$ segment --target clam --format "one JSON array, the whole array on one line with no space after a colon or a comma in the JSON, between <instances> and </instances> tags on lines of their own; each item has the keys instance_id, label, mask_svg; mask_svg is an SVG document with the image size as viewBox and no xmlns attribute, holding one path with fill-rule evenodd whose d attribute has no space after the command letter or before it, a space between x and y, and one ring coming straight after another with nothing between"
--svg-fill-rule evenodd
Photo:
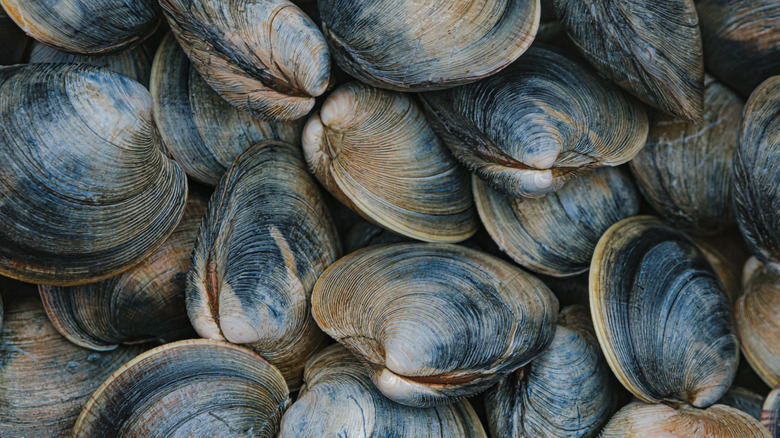
<instances>
[{"instance_id":1,"label":"clam","mask_svg":"<svg viewBox=\"0 0 780 438\"><path fill-rule=\"evenodd\" d=\"M316 283L312 296L312 313L319 326L329 335L349 348L365 365L378 389L390 399L409 406L422 407L452 403L456 398L474 394L489 387L541 354L552 342L558 310L558 301L541 281L508 263L473 249L445 244L404 243L362 249L342 258L328 268Z\"/></svg>"},{"instance_id":2,"label":"clam","mask_svg":"<svg viewBox=\"0 0 780 438\"><path fill-rule=\"evenodd\" d=\"M178 165L164 156L151 118L152 100L147 90L137 82L109 70L81 65L32 64L0 68L0 154L4 161L0 181L0 274L30 282L61 286L93 282L119 274L144 260L172 233L184 210L187 184L185 176Z\"/></svg>"},{"instance_id":3,"label":"clam","mask_svg":"<svg viewBox=\"0 0 780 438\"><path fill-rule=\"evenodd\" d=\"M351 82L338 88L328 96L319 112L312 115L304 128L302 139L306 160L312 172L332 195L366 218L396 233L419 240L434 242L458 242L466 239L476 232L478 224L469 185L468 174L449 153L428 122L416 102L407 94L382 90L356 82Z\"/></svg>"},{"instance_id":4,"label":"clam","mask_svg":"<svg viewBox=\"0 0 780 438\"><path fill-rule=\"evenodd\" d=\"M630 438L653 437L700 438L720 437L725 438L771 438L766 429L755 419L746 413L731 407L718 404L705 409L699 409L688 406L684 406L677 409L663 404L648 404L635 402L626 406L616 413L602 431L599 438Z\"/></svg>"},{"instance_id":5,"label":"clam","mask_svg":"<svg viewBox=\"0 0 780 438\"><path fill-rule=\"evenodd\" d=\"M368 370L343 346L336 344L324 349L308 361L304 375L305 384L300 391L297 400L285 413L281 423L279 438L359 437L363 438L378 437L442 437L482 438L486 436L479 419L468 401L460 400L452 404L421 409L406 406L393 402L380 393L372 382Z\"/></svg>"},{"instance_id":6,"label":"clam","mask_svg":"<svg viewBox=\"0 0 780 438\"><path fill-rule=\"evenodd\" d=\"M615 166L629 161L644 145L648 128L647 116L641 104L623 93L591 70L548 48L531 47L521 61L499 73L476 83L449 90L425 93L421 95L430 119L456 157L493 189L512 197L538 197L559 190L568 179L585 169L602 166Z\"/></svg>"},{"instance_id":7,"label":"clam","mask_svg":"<svg viewBox=\"0 0 780 438\"><path fill-rule=\"evenodd\" d=\"M754 392L742 387L733 386L718 402L718 404L726 405L740 410L746 413L759 421L764 401L764 397Z\"/></svg>"},{"instance_id":8,"label":"clam","mask_svg":"<svg viewBox=\"0 0 780 438\"><path fill-rule=\"evenodd\" d=\"M741 123L737 147L733 158L734 164L735 207L738 225L753 254L773 272L780 275L780 76L774 76L761 84L753 93L745 106L744 117Z\"/></svg>"},{"instance_id":9,"label":"clam","mask_svg":"<svg viewBox=\"0 0 780 438\"><path fill-rule=\"evenodd\" d=\"M751 258L745 265L743 289L744 293L737 301L735 308L736 323L744 355L751 366L767 385L774 386L780 383L780 319L780 275L771 272L755 258Z\"/></svg>"},{"instance_id":10,"label":"clam","mask_svg":"<svg viewBox=\"0 0 780 438\"><path fill-rule=\"evenodd\" d=\"M98 351L114 350L119 344L160 339L168 341L186 337L193 331L186 314L185 297L186 275L199 226L206 209L208 197L191 189L182 220L174 231L156 251L139 265L117 276L95 283L71 287L39 286L40 295L50 319L60 333L75 344Z\"/></svg>"},{"instance_id":11,"label":"clam","mask_svg":"<svg viewBox=\"0 0 780 438\"><path fill-rule=\"evenodd\" d=\"M166 436L183 437L222 437L233 436L272 437L276 434L282 414L290 403L288 389L280 372L261 357L248 349L220 341L200 339L181 341L160 346L136 357L113 373L97 390L83 409L73 430L73 438Z\"/></svg>"},{"instance_id":12,"label":"clam","mask_svg":"<svg viewBox=\"0 0 780 438\"><path fill-rule=\"evenodd\" d=\"M163 40L155 55L150 89L154 103L154 118L167 151L172 158L180 164L187 175L198 181L211 186L216 186L222 176L240 154L258 142L264 140L279 140L294 144L300 144L301 121L276 123L258 120L228 103L208 85L191 65L189 60L172 35L168 34Z\"/></svg>"},{"instance_id":13,"label":"clam","mask_svg":"<svg viewBox=\"0 0 780 438\"><path fill-rule=\"evenodd\" d=\"M597 244L591 265L589 282L591 311L599 342L611 368L622 384L639 399L651 403L689 404L699 408L710 406L725 394L735 377L739 355L738 341L733 329L729 298L716 273L702 253L686 235L651 216L637 216L620 221L609 228Z\"/></svg>"},{"instance_id":14,"label":"clam","mask_svg":"<svg viewBox=\"0 0 780 438\"><path fill-rule=\"evenodd\" d=\"M620 220L637 214L639 210L639 195L626 169L606 167L579 174L577 178L558 191L540 199L510 198L494 191L475 176L472 180L475 202L481 219L491 237L514 261L532 271L553 276L569 276L584 272L588 269L593 251L600 236L613 224Z\"/></svg>"},{"instance_id":15,"label":"clam","mask_svg":"<svg viewBox=\"0 0 780 438\"><path fill-rule=\"evenodd\" d=\"M702 41L696 9L693 0L665 0L586 2L575 0L553 0L555 11L578 50L602 74L649 105L676 117L698 122L702 119L704 68L702 50Z\"/></svg>"},{"instance_id":16,"label":"clam","mask_svg":"<svg viewBox=\"0 0 780 438\"><path fill-rule=\"evenodd\" d=\"M18 64L22 62L27 48L31 41L26 35L0 7L0 66Z\"/></svg>"},{"instance_id":17,"label":"clam","mask_svg":"<svg viewBox=\"0 0 780 438\"><path fill-rule=\"evenodd\" d=\"M671 224L693 234L717 234L734 225L735 219L732 207L732 158L742 114L743 103L737 95L708 75L705 81L703 124L697 125L660 113L651 121L647 144L630 162L631 169L644 196L656 211Z\"/></svg>"},{"instance_id":18,"label":"clam","mask_svg":"<svg viewBox=\"0 0 780 438\"><path fill-rule=\"evenodd\" d=\"M289 144L276 141L266 141L257 144L238 157L231 168L223 177L209 203L208 209L199 231L187 280L187 310L191 323L202 337L247 344L280 369L292 390L298 389L305 361L325 344L326 337L317 327L310 314L310 294L318 277L341 253L339 238L314 181L308 174L299 149Z\"/></svg>"},{"instance_id":19,"label":"clam","mask_svg":"<svg viewBox=\"0 0 780 438\"><path fill-rule=\"evenodd\" d=\"M8 280L0 280L0 286L5 304L5 315L0 336L0 436L8 438L15 437L68 437L79 413L91 395L104 379L124 363L143 351L142 346L122 346L111 352L98 353L74 345L61 336L49 321L39 299L35 293L35 286Z\"/></svg>"},{"instance_id":20,"label":"clam","mask_svg":"<svg viewBox=\"0 0 780 438\"><path fill-rule=\"evenodd\" d=\"M533 40L539 26L541 6L538 0L456 0L445 2L434 0L370 0L359 2L348 0L318 0L324 34L339 65L348 73L363 82L379 87L402 91L415 91L441 89L475 81L495 73L508 65L524 53Z\"/></svg>"},{"instance_id":21,"label":"clam","mask_svg":"<svg viewBox=\"0 0 780 438\"><path fill-rule=\"evenodd\" d=\"M212 88L230 103L258 118L270 120L290 120L304 117L313 107L315 98L325 92L330 79L330 62L327 44L322 34L315 24L299 7L287 0L243 1L226 3L220 0L159 0L173 32L195 68Z\"/></svg>"},{"instance_id":22,"label":"clam","mask_svg":"<svg viewBox=\"0 0 780 438\"><path fill-rule=\"evenodd\" d=\"M771 76L780 74L780 4L775 0L757 0L743 1L721 0L696 0L696 4L702 36L704 53L704 61L709 71L746 98L762 82Z\"/></svg>"},{"instance_id":23,"label":"clam","mask_svg":"<svg viewBox=\"0 0 780 438\"><path fill-rule=\"evenodd\" d=\"M553 340L549 348L525 367L508 376L486 394L486 406L489 429L492 437L586 437L595 436L617 408L616 392L612 387L612 376L600 350L587 309L580 306L569 306L561 311Z\"/></svg>"},{"instance_id":24,"label":"clam","mask_svg":"<svg viewBox=\"0 0 780 438\"><path fill-rule=\"evenodd\" d=\"M93 54L101 54L114 53L132 47L153 33L159 23L160 5L154 0L35 0L0 0L0 5L19 27L32 37L56 49L74 53Z\"/></svg>"},{"instance_id":25,"label":"clam","mask_svg":"<svg viewBox=\"0 0 780 438\"><path fill-rule=\"evenodd\" d=\"M770 392L765 401L761 413L761 422L770 432L773 438L780 436L780 384Z\"/></svg>"}]
</instances>

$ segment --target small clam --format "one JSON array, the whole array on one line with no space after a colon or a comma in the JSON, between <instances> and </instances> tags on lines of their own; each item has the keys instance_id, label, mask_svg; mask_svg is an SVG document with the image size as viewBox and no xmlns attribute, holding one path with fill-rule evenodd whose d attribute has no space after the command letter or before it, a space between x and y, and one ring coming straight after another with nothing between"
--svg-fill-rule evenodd
<instances>
[{"instance_id":1,"label":"small clam","mask_svg":"<svg viewBox=\"0 0 780 438\"><path fill-rule=\"evenodd\" d=\"M25 55L26 51L32 40L28 38L24 32L11 20L1 7L0 9L0 66L5 65L12 65L21 63Z\"/></svg>"},{"instance_id":2,"label":"small clam","mask_svg":"<svg viewBox=\"0 0 780 438\"><path fill-rule=\"evenodd\" d=\"M750 415L759 421L764 401L764 397L752 391L741 387L733 386L717 403L729 406L740 410Z\"/></svg>"},{"instance_id":3,"label":"small clam","mask_svg":"<svg viewBox=\"0 0 780 438\"><path fill-rule=\"evenodd\" d=\"M639 210L639 195L628 172L624 169L606 167L579 174L576 179L558 191L538 199L510 198L492 190L476 176L472 178L475 203L481 219L491 237L514 261L535 272L555 276L569 276L584 272L588 269L593 251L600 236L613 224L620 220L637 214Z\"/></svg>"},{"instance_id":4,"label":"small clam","mask_svg":"<svg viewBox=\"0 0 780 438\"><path fill-rule=\"evenodd\" d=\"M558 301L541 281L508 263L475 250L454 245L409 243L371 247L354 252L331 265L318 280L312 294L312 313L319 326L332 337L347 346L368 367L372 379L382 393L394 401L411 406L425 407L450 403L456 398L474 394L487 388L541 354L552 342L558 310Z\"/></svg>"},{"instance_id":5,"label":"small clam","mask_svg":"<svg viewBox=\"0 0 780 438\"><path fill-rule=\"evenodd\" d=\"M622 384L639 399L652 403L664 402L691 405L702 408L711 405L725 394L735 377L739 355L738 341L733 329L729 298L717 275L703 254L688 237L651 216L637 216L620 221L607 230L598 242L591 265L589 282L591 311L596 332L609 365Z\"/></svg>"},{"instance_id":6,"label":"small clam","mask_svg":"<svg viewBox=\"0 0 780 438\"><path fill-rule=\"evenodd\" d=\"M644 145L648 128L647 116L641 104L612 85L590 69L571 60L551 49L532 46L519 62L497 74L476 83L448 90L421 94L427 112L434 126L457 158L495 190L513 197L539 197L558 190L575 174L585 169L602 166L615 166L629 161Z\"/></svg>"},{"instance_id":7,"label":"small clam","mask_svg":"<svg viewBox=\"0 0 780 438\"><path fill-rule=\"evenodd\" d=\"M171 437L215 437L242 436L263 438L276 436L281 416L290 403L289 392L281 373L257 354L248 349L220 341L201 339L181 341L163 345L139 355L117 370L100 386L83 409L73 430L73 438L132 437L162 436Z\"/></svg>"},{"instance_id":8,"label":"small clam","mask_svg":"<svg viewBox=\"0 0 780 438\"><path fill-rule=\"evenodd\" d=\"M770 431L772 438L776 438L780 437L780 385L778 385L770 392L765 401L761 413L761 423Z\"/></svg>"},{"instance_id":9,"label":"small clam","mask_svg":"<svg viewBox=\"0 0 780 438\"><path fill-rule=\"evenodd\" d=\"M468 173L462 169L439 139L415 101L407 94L382 90L354 81L338 88L328 96L319 112L311 116L304 129L302 142L307 162L312 172L331 194L366 218L394 232L420 240L432 242L459 242L476 233L478 222L470 190Z\"/></svg>"},{"instance_id":10,"label":"small clam","mask_svg":"<svg viewBox=\"0 0 780 438\"><path fill-rule=\"evenodd\" d=\"M479 419L468 401L460 400L452 404L421 409L408 407L394 402L380 393L372 382L368 370L343 346L336 344L323 350L308 361L304 374L305 385L300 391L297 400L285 413L281 423L279 438L356 437L360 438L399 437L481 438L486 436Z\"/></svg>"}]
</instances>

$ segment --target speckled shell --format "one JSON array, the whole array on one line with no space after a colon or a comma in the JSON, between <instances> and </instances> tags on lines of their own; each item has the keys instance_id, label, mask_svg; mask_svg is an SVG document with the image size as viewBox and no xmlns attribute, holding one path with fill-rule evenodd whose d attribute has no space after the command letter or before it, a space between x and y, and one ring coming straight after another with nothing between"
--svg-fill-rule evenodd
<instances>
[{"instance_id":1,"label":"speckled shell","mask_svg":"<svg viewBox=\"0 0 780 438\"><path fill-rule=\"evenodd\" d=\"M626 169L601 168L587 172L583 172L557 192L538 199L510 198L492 190L475 175L472 180L475 202L481 219L491 237L514 261L532 271L553 276L569 276L585 272L589 267L594 248L604 231L620 220L637 214L639 210L639 194Z\"/></svg>"},{"instance_id":2,"label":"speckled shell","mask_svg":"<svg viewBox=\"0 0 780 438\"><path fill-rule=\"evenodd\" d=\"M538 0L454 0L445 2L433 0L317 0L323 23L323 32L339 65L348 73L361 81L378 87L404 91L415 91L441 89L475 81L495 73L510 64L526 50L533 40L539 24L541 7Z\"/></svg>"},{"instance_id":3,"label":"speckled shell","mask_svg":"<svg viewBox=\"0 0 780 438\"><path fill-rule=\"evenodd\" d=\"M748 414L759 421L764 401L764 397L752 391L741 387L733 386L717 403L729 406L740 410Z\"/></svg>"},{"instance_id":4,"label":"speckled shell","mask_svg":"<svg viewBox=\"0 0 780 438\"><path fill-rule=\"evenodd\" d=\"M553 341L547 350L528 365L512 374L486 393L485 402L490 433L493 438L594 437L617 409L616 395L610 371L602 355L586 307L572 306L562 309Z\"/></svg>"},{"instance_id":5,"label":"speckled shell","mask_svg":"<svg viewBox=\"0 0 780 438\"><path fill-rule=\"evenodd\" d=\"M771 76L780 74L780 3L775 0L695 0L703 42L704 61L709 71L746 98L762 82Z\"/></svg>"},{"instance_id":6,"label":"speckled shell","mask_svg":"<svg viewBox=\"0 0 780 438\"><path fill-rule=\"evenodd\" d=\"M770 392L765 401L761 413L761 422L770 432L772 438L780 437L780 384Z\"/></svg>"},{"instance_id":7,"label":"speckled shell","mask_svg":"<svg viewBox=\"0 0 780 438\"><path fill-rule=\"evenodd\" d=\"M368 367L372 379L382 393L394 401L411 406L425 407L450 403L456 398L471 395L485 389L541 354L552 341L558 309L558 301L541 281L506 262L478 251L456 245L410 243L371 247L357 251L339 260L326 270L317 282L312 295L312 313L319 326L332 337L347 346Z\"/></svg>"},{"instance_id":8,"label":"speckled shell","mask_svg":"<svg viewBox=\"0 0 780 438\"><path fill-rule=\"evenodd\" d=\"M67 437L85 403L98 386L116 369L142 351L143 346L123 346L111 352L98 353L77 346L69 342L58 333L49 321L33 286L13 281L0 280L0 289L7 308L0 336L0 436L5 438L52 437Z\"/></svg>"},{"instance_id":9,"label":"speckled shell","mask_svg":"<svg viewBox=\"0 0 780 438\"><path fill-rule=\"evenodd\" d=\"M734 157L735 189L735 204L737 219L740 229L753 254L772 271L780 275L780 76L774 76L761 84L752 94L746 105Z\"/></svg>"},{"instance_id":10,"label":"speckled shell","mask_svg":"<svg viewBox=\"0 0 780 438\"><path fill-rule=\"evenodd\" d=\"M734 225L732 182L733 177L732 158L737 139L738 129L742 116L743 101L733 92L707 75L705 83L703 124L697 125L659 113L651 121L647 144L630 162L631 169L642 193L655 210L671 224L693 234L717 234Z\"/></svg>"},{"instance_id":11,"label":"speckled shell","mask_svg":"<svg viewBox=\"0 0 780 438\"><path fill-rule=\"evenodd\" d=\"M470 190L468 173L461 168L435 133L417 104L409 95L381 90L355 81L338 88L328 96L320 111L311 116L304 129L302 140L307 163L315 177L338 199L366 218L392 231L416 239L431 242L457 242L465 240L477 231L478 222Z\"/></svg>"},{"instance_id":12,"label":"speckled shell","mask_svg":"<svg viewBox=\"0 0 780 438\"><path fill-rule=\"evenodd\" d=\"M117 52L135 45L154 32L160 21L160 5L154 0L0 0L0 4L6 12L28 35L56 49L74 53L93 54L104 54Z\"/></svg>"},{"instance_id":13,"label":"speckled shell","mask_svg":"<svg viewBox=\"0 0 780 438\"><path fill-rule=\"evenodd\" d=\"M330 77L330 63L328 47L322 34L313 21L294 4L287 0L231 0L228 4L221 0L159 0L174 34L194 66L209 85L230 103L258 118L269 120L291 120L303 117L313 108L315 97L325 93Z\"/></svg>"},{"instance_id":14,"label":"speckled shell","mask_svg":"<svg viewBox=\"0 0 780 438\"><path fill-rule=\"evenodd\" d=\"M172 35L168 34L163 40L155 56L150 89L154 102L154 117L167 151L172 158L178 162L189 176L198 181L211 186L216 186L222 176L240 154L261 140L280 140L296 145L300 143L300 133L304 120L278 123L259 120L231 105L212 89L192 66L189 60Z\"/></svg>"},{"instance_id":15,"label":"speckled shell","mask_svg":"<svg viewBox=\"0 0 780 438\"><path fill-rule=\"evenodd\" d=\"M772 438L764 427L755 419L740 410L724 405L714 405L706 409L698 409L686 406L676 409L663 404L647 404L634 402L626 406L616 413L602 431L600 438L634 438L657 437L682 438Z\"/></svg>"},{"instance_id":16,"label":"speckled shell","mask_svg":"<svg viewBox=\"0 0 780 438\"><path fill-rule=\"evenodd\" d=\"M702 50L702 42L697 14L693 0L634 0L610 1L554 0L554 7L568 34L584 57L605 76L646 103L674 116L697 122L702 121L704 69Z\"/></svg>"},{"instance_id":17,"label":"speckled shell","mask_svg":"<svg viewBox=\"0 0 780 438\"><path fill-rule=\"evenodd\" d=\"M242 154L223 177L210 201L207 213L201 225L187 281L187 309L191 322L201 336L213 339L225 339L234 343L248 344L281 370L291 389L299 387L304 363L325 344L326 337L317 327L310 314L310 295L316 280L325 269L339 257L341 250L339 238L313 179L307 174L299 149L283 142L265 141L257 144Z\"/></svg>"},{"instance_id":18,"label":"speckled shell","mask_svg":"<svg viewBox=\"0 0 780 438\"><path fill-rule=\"evenodd\" d=\"M495 75L476 83L444 91L425 93L421 95L430 119L456 157L495 190L512 197L539 197L558 190L576 173L588 168L623 164L631 159L644 145L648 128L647 116L642 105L587 68L548 48L533 47L523 56L523 60Z\"/></svg>"},{"instance_id":19,"label":"speckled shell","mask_svg":"<svg viewBox=\"0 0 780 438\"><path fill-rule=\"evenodd\" d=\"M591 311L599 342L610 366L622 384L638 398L649 403L665 402L705 407L710 406L723 396L733 381L737 370L739 346L733 327L729 298L714 270L701 252L688 237L651 216L635 216L616 223L599 240L592 260L589 282Z\"/></svg>"},{"instance_id":20,"label":"speckled shell","mask_svg":"<svg viewBox=\"0 0 780 438\"><path fill-rule=\"evenodd\" d=\"M73 438L101 438L109 436L119 438L159 436L182 437L213 437L246 436L261 438L276 436L281 416L290 403L289 392L281 373L277 369L251 350L220 341L200 339L181 341L161 346L141 354L117 370L100 386L81 412L73 431Z\"/></svg>"},{"instance_id":21,"label":"speckled shell","mask_svg":"<svg viewBox=\"0 0 780 438\"><path fill-rule=\"evenodd\" d=\"M296 401L287 411L282 419L279 438L310 438L333 437L368 438L395 437L418 438L449 438L453 437L472 438L481 438L486 436L479 419L468 401L461 400L449 405L421 409L408 407L394 402L382 395L373 383L366 368L343 346L335 343L310 359L306 366L304 377L305 383Z\"/></svg>"},{"instance_id":22,"label":"speckled shell","mask_svg":"<svg viewBox=\"0 0 780 438\"><path fill-rule=\"evenodd\" d=\"M745 265L743 290L744 294L738 299L735 308L736 321L742 350L748 362L765 383L771 387L780 384L780 276L771 272L754 258L750 258Z\"/></svg>"},{"instance_id":23,"label":"speckled shell","mask_svg":"<svg viewBox=\"0 0 780 438\"><path fill-rule=\"evenodd\" d=\"M31 43L32 40L11 20L1 7L0 10L0 65L14 65L22 62L27 48Z\"/></svg>"},{"instance_id":24,"label":"speckled shell","mask_svg":"<svg viewBox=\"0 0 780 438\"><path fill-rule=\"evenodd\" d=\"M99 351L114 350L119 344L160 339L163 343L189 336L193 331L186 314L185 297L186 275L199 226L206 209L208 197L191 189L182 220L167 240L152 255L139 265L124 273L100 282L70 287L39 286L39 291L49 318L61 334L77 345Z\"/></svg>"},{"instance_id":25,"label":"speckled shell","mask_svg":"<svg viewBox=\"0 0 780 438\"><path fill-rule=\"evenodd\" d=\"M0 154L4 162L0 174L0 240L0 274L31 282L55 285L85 284L117 275L144 260L172 233L184 211L187 185L185 176L177 164L163 156L151 117L152 101L148 91L137 82L108 70L82 65L31 64L0 69Z\"/></svg>"}]
</instances>

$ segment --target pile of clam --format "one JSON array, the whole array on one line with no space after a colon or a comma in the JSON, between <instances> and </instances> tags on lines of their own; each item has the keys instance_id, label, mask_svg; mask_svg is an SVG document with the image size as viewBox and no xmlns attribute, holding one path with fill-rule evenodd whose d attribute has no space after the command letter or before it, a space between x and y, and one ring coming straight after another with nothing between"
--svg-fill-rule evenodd
<instances>
[{"instance_id":1,"label":"pile of clam","mask_svg":"<svg viewBox=\"0 0 780 438\"><path fill-rule=\"evenodd\" d=\"M0 0L0 314L0 437L780 437L780 0Z\"/></svg>"}]
</instances>

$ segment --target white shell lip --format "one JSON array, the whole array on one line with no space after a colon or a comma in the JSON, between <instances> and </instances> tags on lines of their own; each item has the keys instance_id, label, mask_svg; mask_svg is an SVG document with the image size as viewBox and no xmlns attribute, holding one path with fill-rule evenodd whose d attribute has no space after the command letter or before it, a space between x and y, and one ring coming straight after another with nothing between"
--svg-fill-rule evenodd
<instances>
[{"instance_id":1,"label":"white shell lip","mask_svg":"<svg viewBox=\"0 0 780 438\"><path fill-rule=\"evenodd\" d=\"M415 402L419 399L421 395L438 398L441 396L429 386L416 383L400 376L385 368L373 375L374 381L377 387L384 395L392 400L405 405L416 406Z\"/></svg>"}]
</instances>

